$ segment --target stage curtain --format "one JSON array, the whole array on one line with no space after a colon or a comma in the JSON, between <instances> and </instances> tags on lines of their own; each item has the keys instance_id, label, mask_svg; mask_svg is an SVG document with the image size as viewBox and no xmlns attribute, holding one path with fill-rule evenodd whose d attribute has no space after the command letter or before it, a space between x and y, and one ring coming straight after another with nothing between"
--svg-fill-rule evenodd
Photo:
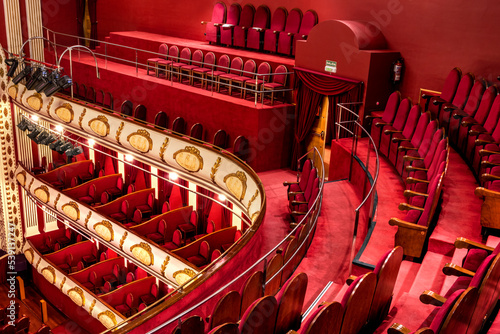
<instances>
[{"instance_id":1,"label":"stage curtain","mask_svg":"<svg viewBox=\"0 0 500 334\"><path fill-rule=\"evenodd\" d=\"M98 40L97 27L97 0L88 0L88 7L89 15L91 23L91 31L90 38L94 40ZM90 48L94 50L97 45L98 44L94 41L90 41Z\"/></svg>"},{"instance_id":2,"label":"stage curtain","mask_svg":"<svg viewBox=\"0 0 500 334\"><path fill-rule=\"evenodd\" d=\"M76 6L77 14L76 12L77 24L77 28L78 36L83 37L84 37L84 31L83 24L85 17L85 11L86 1L84 0L77 0L76 2ZM85 46L85 41L81 39L80 43Z\"/></svg>"},{"instance_id":3,"label":"stage curtain","mask_svg":"<svg viewBox=\"0 0 500 334\"><path fill-rule=\"evenodd\" d=\"M208 218L212 207L213 201L209 198L214 198L216 194L202 187L197 186L197 192L204 195L211 197L207 198L203 196L197 196L197 201L198 223L197 234L201 234L206 232L207 222L208 224Z\"/></svg>"},{"instance_id":4,"label":"stage curtain","mask_svg":"<svg viewBox=\"0 0 500 334\"><path fill-rule=\"evenodd\" d=\"M341 102L355 102L351 100L352 96L360 97L362 87L362 82L340 77L327 75L317 72L294 67L295 73L294 89L296 92L296 102L294 140L292 151L292 159L291 166L292 170L297 170L297 159L307 152L305 152L305 140L311 129L319 106L324 96L330 96L334 97ZM331 124L333 124L335 119L335 108L332 108L333 115L329 115ZM355 101L359 101L358 97ZM330 102L334 102L331 98Z\"/></svg>"}]
</instances>

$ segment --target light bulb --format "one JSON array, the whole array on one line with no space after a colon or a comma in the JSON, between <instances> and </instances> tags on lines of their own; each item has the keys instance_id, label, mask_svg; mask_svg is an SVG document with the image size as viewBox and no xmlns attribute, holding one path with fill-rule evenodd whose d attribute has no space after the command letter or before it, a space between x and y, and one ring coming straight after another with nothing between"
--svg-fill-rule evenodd
<instances>
[{"instance_id":1,"label":"light bulb","mask_svg":"<svg viewBox=\"0 0 500 334\"><path fill-rule=\"evenodd\" d=\"M95 140L91 139L88 140L88 144L91 148L92 147L95 145Z\"/></svg>"},{"instance_id":2,"label":"light bulb","mask_svg":"<svg viewBox=\"0 0 500 334\"><path fill-rule=\"evenodd\" d=\"M126 156L125 154L125 160L131 162L135 159L134 158L132 155L127 154Z\"/></svg>"},{"instance_id":3,"label":"light bulb","mask_svg":"<svg viewBox=\"0 0 500 334\"><path fill-rule=\"evenodd\" d=\"M174 181L178 179L178 175L175 173L170 173L169 175L169 179Z\"/></svg>"},{"instance_id":4,"label":"light bulb","mask_svg":"<svg viewBox=\"0 0 500 334\"><path fill-rule=\"evenodd\" d=\"M63 127L61 125L57 125L55 128L55 131L60 132L64 131L63 130Z\"/></svg>"},{"instance_id":5,"label":"light bulb","mask_svg":"<svg viewBox=\"0 0 500 334\"><path fill-rule=\"evenodd\" d=\"M219 194L218 197L220 201L226 201L226 196L222 194Z\"/></svg>"},{"instance_id":6,"label":"light bulb","mask_svg":"<svg viewBox=\"0 0 500 334\"><path fill-rule=\"evenodd\" d=\"M32 115L31 118L34 122L38 122L39 118L37 115Z\"/></svg>"}]
</instances>

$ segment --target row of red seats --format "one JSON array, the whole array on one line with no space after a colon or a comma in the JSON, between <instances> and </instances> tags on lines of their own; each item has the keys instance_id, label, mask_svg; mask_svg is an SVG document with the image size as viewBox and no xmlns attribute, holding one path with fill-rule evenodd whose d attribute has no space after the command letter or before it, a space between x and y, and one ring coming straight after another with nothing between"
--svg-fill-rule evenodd
<instances>
[{"instance_id":1,"label":"row of red seats","mask_svg":"<svg viewBox=\"0 0 500 334\"><path fill-rule=\"evenodd\" d=\"M318 23L318 18L317 13L313 10L309 10L303 15L299 8L294 8L288 13L287 9L283 7L278 7L273 14L272 17L268 6L264 5L259 6L256 11L252 4L246 4L242 9L240 4L236 3L231 4L228 11L226 9L226 4L222 2L217 2L214 6L211 21L202 21L206 26L206 30L205 35L208 42L222 45L246 48L257 50L262 50L285 55L295 55L296 40L306 40L311 29Z\"/></svg>"},{"instance_id":2,"label":"row of red seats","mask_svg":"<svg viewBox=\"0 0 500 334\"><path fill-rule=\"evenodd\" d=\"M437 115L447 121L450 133L449 137L464 159L475 172L482 186L477 188L475 192L477 196L484 199L481 215L481 224L485 233L489 228L500 229L500 221L498 208L499 204L497 198L500 191L500 98L496 85L487 86L484 79L475 79L472 73L462 74L460 69L454 68L450 72L445 81L443 91L439 97L426 97L429 107L437 111Z\"/></svg>"},{"instance_id":3,"label":"row of red seats","mask_svg":"<svg viewBox=\"0 0 500 334\"><path fill-rule=\"evenodd\" d=\"M154 68L154 72L157 78L163 73L167 79L176 77L177 81L183 83L183 76L187 76L189 85L195 85L195 80L199 79L201 84L201 88L208 88L208 84L218 92L220 91L221 84L225 84L228 88L228 94L232 95L233 88L238 88L240 91L240 97L245 99L247 91L254 92L260 92L262 101L266 92L271 93L271 104L274 104L274 95L275 91L284 91L288 75L286 66L282 65L277 66L273 75L271 75L272 69L268 62L261 62L257 68L255 60L249 59L243 63L242 57L234 57L232 61L229 56L225 54L220 56L217 62L214 52L208 52L205 56L201 50L197 50L192 53L190 48L185 47L179 52L178 46L174 45L161 44L158 52L161 56L147 59L147 72L148 76L151 68Z\"/></svg>"},{"instance_id":4,"label":"row of red seats","mask_svg":"<svg viewBox=\"0 0 500 334\"><path fill-rule=\"evenodd\" d=\"M422 328L414 333L479 333L484 332L488 319L493 313L500 294L500 244L493 248L459 237L455 242L455 247L468 250L462 265L456 264L446 264L442 270L444 274L450 277L456 277L451 287L445 287L441 294L428 290L424 291L419 298L422 303L438 306L438 310L429 326L430 330ZM405 328L402 324L394 323L388 331L389 334L408 333L412 330ZM403 308L401 312L412 312ZM427 283L432 285L431 281Z\"/></svg>"},{"instance_id":5,"label":"row of red seats","mask_svg":"<svg viewBox=\"0 0 500 334\"><path fill-rule=\"evenodd\" d=\"M437 218L435 214L443 185L443 180L447 169L449 149L448 141L445 137L444 129L440 129L437 120L430 120L430 112L421 113L419 105L412 105L410 98L400 99L400 92L394 92L389 98L383 113L373 113L366 117L372 119L371 130L371 135L379 152L390 160L404 179L406 186L404 194L408 199L408 203L401 203L398 209L408 211L403 219L393 218L389 221L390 225L399 226L395 238L395 244L403 247L405 256L420 258L425 254L425 245L430 235L430 231Z\"/></svg>"},{"instance_id":6,"label":"row of red seats","mask_svg":"<svg viewBox=\"0 0 500 334\"><path fill-rule=\"evenodd\" d=\"M30 322L29 316L23 315L19 318L20 304L16 301L14 304L14 312L15 320L13 321L13 325L9 324L11 320L10 315L12 314L8 307L11 306L0 307L0 334L15 334L19 333L38 334L51 334L52 332L49 326L43 324L36 332L29 332Z\"/></svg>"},{"instance_id":7,"label":"row of red seats","mask_svg":"<svg viewBox=\"0 0 500 334\"><path fill-rule=\"evenodd\" d=\"M114 100L111 92L104 92L104 90L97 90L91 86L87 87L84 83L78 84L77 82L73 82L73 97L80 100L84 101L89 102L98 106L113 110L114 108ZM63 92L69 95L70 93L70 89L63 91Z\"/></svg>"}]
</instances>

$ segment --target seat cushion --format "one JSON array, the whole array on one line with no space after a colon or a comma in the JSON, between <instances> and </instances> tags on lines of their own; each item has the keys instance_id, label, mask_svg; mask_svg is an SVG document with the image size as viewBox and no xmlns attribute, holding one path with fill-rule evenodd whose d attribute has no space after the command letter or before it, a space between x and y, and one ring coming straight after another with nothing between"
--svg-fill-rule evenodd
<instances>
[{"instance_id":1,"label":"seat cushion","mask_svg":"<svg viewBox=\"0 0 500 334\"><path fill-rule=\"evenodd\" d=\"M141 204L143 205L139 205L135 208L138 209L143 213L152 211L152 209L149 205L145 204Z\"/></svg>"},{"instance_id":2,"label":"seat cushion","mask_svg":"<svg viewBox=\"0 0 500 334\"><path fill-rule=\"evenodd\" d=\"M163 235L157 232L155 233L147 234L146 237L147 238L156 243L163 242L164 238Z\"/></svg>"},{"instance_id":3,"label":"seat cushion","mask_svg":"<svg viewBox=\"0 0 500 334\"><path fill-rule=\"evenodd\" d=\"M157 62L162 60L166 60L163 58L150 58L146 60L149 62Z\"/></svg>"},{"instance_id":4,"label":"seat cushion","mask_svg":"<svg viewBox=\"0 0 500 334\"><path fill-rule=\"evenodd\" d=\"M207 261L207 259L200 255L194 255L196 256L188 257L187 260L193 264L198 267L204 265Z\"/></svg>"},{"instance_id":5,"label":"seat cushion","mask_svg":"<svg viewBox=\"0 0 500 334\"><path fill-rule=\"evenodd\" d=\"M488 256L488 252L486 250L480 249L471 249L467 254L464 260L463 264L463 268L476 272L479 267L483 261Z\"/></svg>"},{"instance_id":6,"label":"seat cushion","mask_svg":"<svg viewBox=\"0 0 500 334\"><path fill-rule=\"evenodd\" d=\"M130 307L128 305L124 304L119 304L121 305L117 305L114 307L119 313L124 314L130 311Z\"/></svg>"},{"instance_id":7,"label":"seat cushion","mask_svg":"<svg viewBox=\"0 0 500 334\"><path fill-rule=\"evenodd\" d=\"M80 200L78 201L88 204L94 203L93 202L94 199L90 196L84 196L77 199Z\"/></svg>"},{"instance_id":8,"label":"seat cushion","mask_svg":"<svg viewBox=\"0 0 500 334\"><path fill-rule=\"evenodd\" d=\"M283 85L279 83L265 83L264 82L263 87L268 88L274 89L283 87Z\"/></svg>"}]
</instances>

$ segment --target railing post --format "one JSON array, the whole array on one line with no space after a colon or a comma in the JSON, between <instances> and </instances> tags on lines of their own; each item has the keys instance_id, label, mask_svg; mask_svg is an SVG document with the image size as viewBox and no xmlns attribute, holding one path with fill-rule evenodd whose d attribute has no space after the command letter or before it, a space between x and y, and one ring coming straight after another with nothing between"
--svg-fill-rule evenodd
<instances>
[{"instance_id":1,"label":"railing post","mask_svg":"<svg viewBox=\"0 0 500 334\"><path fill-rule=\"evenodd\" d=\"M343 108L339 106L337 106L339 110L338 117L338 123L341 124L342 116L342 110ZM340 127L341 126L337 125L337 129L336 133L337 131L336 138L337 136L336 140L338 141L340 137Z\"/></svg>"},{"instance_id":2,"label":"railing post","mask_svg":"<svg viewBox=\"0 0 500 334\"><path fill-rule=\"evenodd\" d=\"M135 57L136 77L138 77L138 54L136 49L135 51Z\"/></svg>"},{"instance_id":3,"label":"railing post","mask_svg":"<svg viewBox=\"0 0 500 334\"><path fill-rule=\"evenodd\" d=\"M69 52L70 71L70 77L73 78L72 67L72 49L70 49ZM71 85L71 99L75 98L74 97L73 89L73 85Z\"/></svg>"},{"instance_id":4,"label":"railing post","mask_svg":"<svg viewBox=\"0 0 500 334\"><path fill-rule=\"evenodd\" d=\"M267 273L267 258L264 258L263 265L263 278L264 276L262 290L264 293L265 296L266 279Z\"/></svg>"},{"instance_id":5,"label":"railing post","mask_svg":"<svg viewBox=\"0 0 500 334\"><path fill-rule=\"evenodd\" d=\"M257 87L258 89L258 75L256 75L255 88L255 107L257 106L258 100Z\"/></svg>"},{"instance_id":6,"label":"railing post","mask_svg":"<svg viewBox=\"0 0 500 334\"><path fill-rule=\"evenodd\" d=\"M105 43L105 69L107 69L107 43Z\"/></svg>"}]
</instances>

